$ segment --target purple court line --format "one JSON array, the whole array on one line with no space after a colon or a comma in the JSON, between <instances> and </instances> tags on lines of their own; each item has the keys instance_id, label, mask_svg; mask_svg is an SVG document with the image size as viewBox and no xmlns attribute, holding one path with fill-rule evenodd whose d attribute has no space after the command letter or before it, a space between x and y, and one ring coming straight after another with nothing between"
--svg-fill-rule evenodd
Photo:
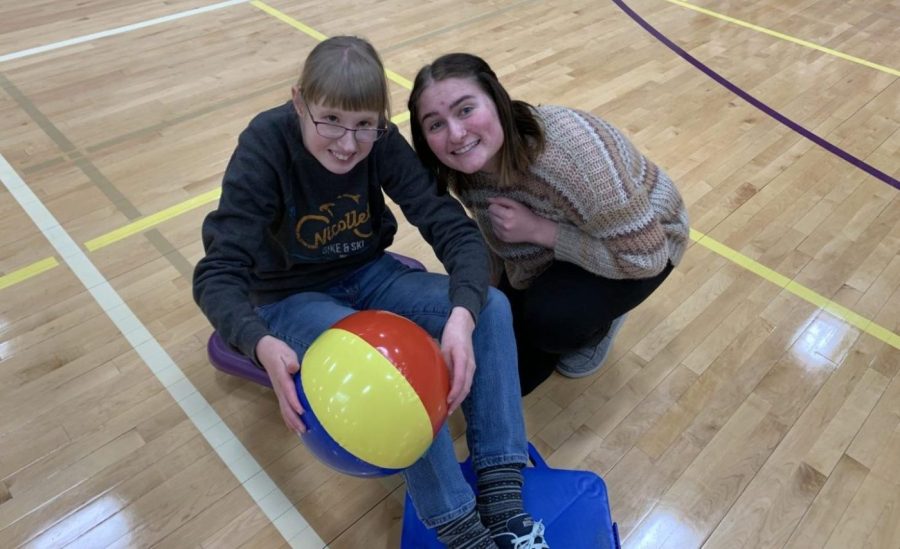
<instances>
[{"instance_id":1,"label":"purple court line","mask_svg":"<svg viewBox=\"0 0 900 549\"><path fill-rule=\"evenodd\" d=\"M649 33L685 60L703 72L711 78L758 109L820 146L873 176L900 190L900 181L883 172L871 165L826 140L783 115L743 90L692 56L683 49L674 43L625 4L623 0L612 0L616 5Z\"/></svg>"}]
</instances>

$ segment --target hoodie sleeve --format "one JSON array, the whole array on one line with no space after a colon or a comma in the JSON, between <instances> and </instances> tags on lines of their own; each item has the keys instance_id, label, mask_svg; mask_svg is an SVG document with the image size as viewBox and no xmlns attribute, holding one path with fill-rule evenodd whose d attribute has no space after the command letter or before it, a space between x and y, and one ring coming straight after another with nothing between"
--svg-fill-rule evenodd
<instances>
[{"instance_id":1,"label":"hoodie sleeve","mask_svg":"<svg viewBox=\"0 0 900 549\"><path fill-rule=\"evenodd\" d=\"M413 150L393 124L380 151L384 155L380 165L382 186L389 197L398 204L409 222L416 226L423 238L431 245L450 277L450 300L453 305L467 308L476 320L485 302L490 279L490 262L485 244L475 223L468 216L460 203L448 193L439 192L437 182L433 175L424 168Z\"/></svg>"},{"instance_id":2,"label":"hoodie sleeve","mask_svg":"<svg viewBox=\"0 0 900 549\"><path fill-rule=\"evenodd\" d=\"M276 216L278 205L278 175L274 167L276 147L267 144L262 132L252 123L243 133L225 171L218 208L207 215L202 228L202 239L206 254L199 262L194 270L193 289L194 299L222 337L246 355L255 358L255 347L259 340L269 333L268 328L255 312L249 297L250 273L255 264L255 252L262 246L268 226Z\"/></svg>"}]
</instances>

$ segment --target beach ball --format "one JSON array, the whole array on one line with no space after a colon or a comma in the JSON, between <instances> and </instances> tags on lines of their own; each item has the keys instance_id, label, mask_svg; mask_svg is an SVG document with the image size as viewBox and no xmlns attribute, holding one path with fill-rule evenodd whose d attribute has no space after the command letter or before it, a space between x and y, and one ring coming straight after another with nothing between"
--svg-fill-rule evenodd
<instances>
[{"instance_id":1,"label":"beach ball","mask_svg":"<svg viewBox=\"0 0 900 549\"><path fill-rule=\"evenodd\" d=\"M426 452L447 417L447 398L450 386L449 373L437 344L425 330L406 318L386 311L367 310L352 314L333 325L315 340L304 355L296 384L300 401L305 411L301 417L309 430L300 439L317 458L334 469L353 476L372 477L394 474L413 464Z\"/></svg>"}]
</instances>

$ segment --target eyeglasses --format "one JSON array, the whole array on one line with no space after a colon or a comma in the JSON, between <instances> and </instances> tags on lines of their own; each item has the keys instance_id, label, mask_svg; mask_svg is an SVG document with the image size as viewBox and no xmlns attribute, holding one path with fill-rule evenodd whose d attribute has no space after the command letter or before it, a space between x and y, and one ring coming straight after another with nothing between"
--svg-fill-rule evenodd
<instances>
[{"instance_id":1,"label":"eyeglasses","mask_svg":"<svg viewBox=\"0 0 900 549\"><path fill-rule=\"evenodd\" d=\"M320 136L329 139L339 139L347 133L352 131L357 142L365 143L374 142L381 138L387 132L387 128L349 128L339 125L327 122L318 121L314 119L305 98L303 98L304 105L317 132Z\"/></svg>"}]
</instances>

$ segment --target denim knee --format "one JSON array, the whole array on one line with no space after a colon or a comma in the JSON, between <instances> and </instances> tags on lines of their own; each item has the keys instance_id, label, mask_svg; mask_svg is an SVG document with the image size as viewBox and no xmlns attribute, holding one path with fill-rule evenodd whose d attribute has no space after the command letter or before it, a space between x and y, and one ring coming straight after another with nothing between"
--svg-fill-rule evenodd
<instances>
[{"instance_id":1,"label":"denim knee","mask_svg":"<svg viewBox=\"0 0 900 549\"><path fill-rule=\"evenodd\" d=\"M520 386L518 375L516 345L509 302L504 294L498 290L490 288L473 337L474 352L477 365L471 391L462 406L467 422L467 440L476 470L490 465L527 462L527 444L521 407Z\"/></svg>"},{"instance_id":2,"label":"denim knee","mask_svg":"<svg viewBox=\"0 0 900 549\"><path fill-rule=\"evenodd\" d=\"M512 316L510 303L506 295L501 291L494 287L489 287L488 290L485 304L478 318L489 316L493 321L503 321L512 322Z\"/></svg>"}]
</instances>

